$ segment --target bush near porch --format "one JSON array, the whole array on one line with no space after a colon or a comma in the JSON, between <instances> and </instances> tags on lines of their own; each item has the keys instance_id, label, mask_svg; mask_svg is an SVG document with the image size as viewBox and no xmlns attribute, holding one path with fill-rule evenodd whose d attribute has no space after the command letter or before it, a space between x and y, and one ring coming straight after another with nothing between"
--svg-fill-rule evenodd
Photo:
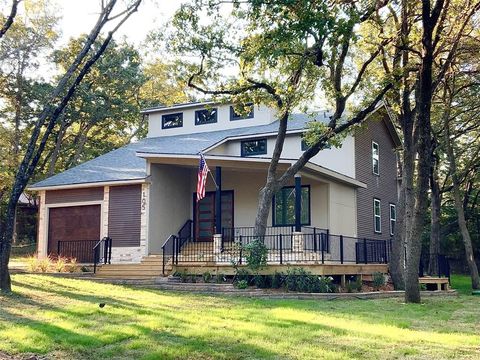
<instances>
[{"instance_id":1,"label":"bush near porch","mask_svg":"<svg viewBox=\"0 0 480 360\"><path fill-rule=\"evenodd\" d=\"M0 353L16 354L35 353L51 358L88 359L239 359L250 358L273 359L308 359L315 358L336 359L367 358L371 359L408 358L436 359L480 357L480 310L477 297L462 294L457 297L426 298L423 304L404 304L399 299L331 301L253 299L168 292L54 277L46 275L19 275L13 275L14 296L0 296ZM463 277L453 277L453 287L461 284L463 293L468 293L467 282ZM101 302L107 305L102 308L98 307Z\"/></svg>"}]
</instances>

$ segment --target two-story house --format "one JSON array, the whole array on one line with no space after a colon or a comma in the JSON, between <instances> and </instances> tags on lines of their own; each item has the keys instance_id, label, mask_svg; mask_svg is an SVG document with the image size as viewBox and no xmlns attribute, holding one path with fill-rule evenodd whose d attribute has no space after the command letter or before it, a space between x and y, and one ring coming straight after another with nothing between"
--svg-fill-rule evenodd
<instances>
[{"instance_id":1,"label":"two-story house","mask_svg":"<svg viewBox=\"0 0 480 360\"><path fill-rule=\"evenodd\" d=\"M82 262L92 262L92 248L104 237L111 238L111 263L138 263L157 258L176 264L212 264L230 266L233 257L243 258L235 244L251 242L259 191L264 184L278 129L275 111L264 106L251 105L248 112L237 113L232 105L203 102L147 109L142 112L148 119L148 137L116 150L30 186L40 194L38 255L58 254L75 257ZM344 138L342 146L321 150L288 185L275 196L270 213L265 241L270 251L269 260L272 264L385 263L388 259L388 240L395 231L397 193L396 150L401 144L385 108L380 106L358 130ZM329 122L329 112L321 111L313 118L303 114L293 114L290 120L278 171L283 171L297 159L307 147L301 137L309 121ZM197 178L200 152L210 168L205 198L196 201Z\"/></svg>"}]
</instances>

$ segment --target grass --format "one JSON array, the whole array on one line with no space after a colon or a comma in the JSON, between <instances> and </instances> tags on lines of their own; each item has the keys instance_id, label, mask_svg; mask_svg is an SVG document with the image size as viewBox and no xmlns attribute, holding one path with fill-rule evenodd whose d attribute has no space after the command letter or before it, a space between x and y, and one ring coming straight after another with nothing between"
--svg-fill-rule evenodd
<instances>
[{"instance_id":1,"label":"grass","mask_svg":"<svg viewBox=\"0 0 480 360\"><path fill-rule=\"evenodd\" d=\"M19 275L13 277L14 295L0 296L0 353L18 354L33 353L61 359L307 359L315 358L332 359L387 359L404 358L439 359L480 358L480 301L478 297L463 295L457 297L425 298L423 304L404 304L399 299L330 301L282 300L255 299L187 294L136 288L40 275ZM455 277L452 285L461 287L462 293L468 293L468 281L461 277ZM97 305L103 302L107 303L103 309Z\"/></svg>"}]
</instances>

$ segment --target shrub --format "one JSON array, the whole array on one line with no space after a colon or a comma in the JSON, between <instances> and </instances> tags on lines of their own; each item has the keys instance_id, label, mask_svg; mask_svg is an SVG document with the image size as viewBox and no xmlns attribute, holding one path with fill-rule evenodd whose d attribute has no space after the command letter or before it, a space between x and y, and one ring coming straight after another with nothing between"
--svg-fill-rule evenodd
<instances>
[{"instance_id":1,"label":"shrub","mask_svg":"<svg viewBox=\"0 0 480 360\"><path fill-rule=\"evenodd\" d=\"M54 264L55 270L60 273L65 271L66 269L66 259L62 257L59 256Z\"/></svg>"},{"instance_id":2,"label":"shrub","mask_svg":"<svg viewBox=\"0 0 480 360\"><path fill-rule=\"evenodd\" d=\"M188 275L186 271L187 270L182 270L184 271L178 272L174 275L181 277L180 278L180 279L182 283L186 283L188 280Z\"/></svg>"},{"instance_id":3,"label":"shrub","mask_svg":"<svg viewBox=\"0 0 480 360\"><path fill-rule=\"evenodd\" d=\"M284 279L284 274L280 272L275 272L272 277L271 280L271 287L277 289L281 288L283 285Z\"/></svg>"},{"instance_id":4,"label":"shrub","mask_svg":"<svg viewBox=\"0 0 480 360\"><path fill-rule=\"evenodd\" d=\"M236 283L236 287L239 289L244 289L248 288L248 282L245 280L241 280Z\"/></svg>"},{"instance_id":5,"label":"shrub","mask_svg":"<svg viewBox=\"0 0 480 360\"><path fill-rule=\"evenodd\" d=\"M380 288L381 287L385 285L385 277L383 273L379 272L375 272L373 275L373 286L375 290L379 290Z\"/></svg>"},{"instance_id":6,"label":"shrub","mask_svg":"<svg viewBox=\"0 0 480 360\"><path fill-rule=\"evenodd\" d=\"M31 256L27 258L27 267L29 272L38 272L39 270L39 261L36 256Z\"/></svg>"},{"instance_id":7,"label":"shrub","mask_svg":"<svg viewBox=\"0 0 480 360\"><path fill-rule=\"evenodd\" d=\"M71 273L77 272L78 271L78 267L77 260L76 258L70 258L68 263L67 264L67 271Z\"/></svg>"},{"instance_id":8,"label":"shrub","mask_svg":"<svg viewBox=\"0 0 480 360\"><path fill-rule=\"evenodd\" d=\"M334 292L335 288L334 284L332 282L333 278L329 277L322 277L314 275L302 268L298 268L296 269L289 269L286 276L285 281L285 285L288 291L294 291L304 292L321 293L325 293Z\"/></svg>"},{"instance_id":9,"label":"shrub","mask_svg":"<svg viewBox=\"0 0 480 360\"><path fill-rule=\"evenodd\" d=\"M256 273L260 270L267 265L267 259L268 249L262 241L258 239L255 239L244 247L245 251L245 257L247 265L252 272Z\"/></svg>"},{"instance_id":10,"label":"shrub","mask_svg":"<svg viewBox=\"0 0 480 360\"><path fill-rule=\"evenodd\" d=\"M234 279L234 283L242 281L246 281L248 284L250 281L251 276L250 273L245 269L237 269L236 274Z\"/></svg>"},{"instance_id":11,"label":"shrub","mask_svg":"<svg viewBox=\"0 0 480 360\"><path fill-rule=\"evenodd\" d=\"M215 278L216 282L217 283L221 283L226 281L225 275L223 274L217 274Z\"/></svg>"},{"instance_id":12,"label":"shrub","mask_svg":"<svg viewBox=\"0 0 480 360\"><path fill-rule=\"evenodd\" d=\"M210 272L207 271L202 274L203 281L206 283L208 283L212 280L212 276Z\"/></svg>"},{"instance_id":13,"label":"shrub","mask_svg":"<svg viewBox=\"0 0 480 360\"><path fill-rule=\"evenodd\" d=\"M352 277L347 281L346 285L346 289L348 293L351 293L355 291L360 292L361 292L362 288L362 282L360 278L360 277Z\"/></svg>"},{"instance_id":14,"label":"shrub","mask_svg":"<svg viewBox=\"0 0 480 360\"><path fill-rule=\"evenodd\" d=\"M82 272L87 273L85 272L89 272L91 271L88 267L84 266L82 266L80 270Z\"/></svg>"},{"instance_id":15,"label":"shrub","mask_svg":"<svg viewBox=\"0 0 480 360\"><path fill-rule=\"evenodd\" d=\"M38 270L44 273L46 273L50 268L52 264L52 261L50 257L48 256L38 261Z\"/></svg>"},{"instance_id":16,"label":"shrub","mask_svg":"<svg viewBox=\"0 0 480 360\"><path fill-rule=\"evenodd\" d=\"M192 283L196 283L197 281L197 276L194 274L193 273L190 277L190 282Z\"/></svg>"},{"instance_id":17,"label":"shrub","mask_svg":"<svg viewBox=\"0 0 480 360\"><path fill-rule=\"evenodd\" d=\"M270 278L269 276L255 275L253 279L254 283L257 288L263 288L261 289L269 288L271 287L271 283Z\"/></svg>"}]
</instances>

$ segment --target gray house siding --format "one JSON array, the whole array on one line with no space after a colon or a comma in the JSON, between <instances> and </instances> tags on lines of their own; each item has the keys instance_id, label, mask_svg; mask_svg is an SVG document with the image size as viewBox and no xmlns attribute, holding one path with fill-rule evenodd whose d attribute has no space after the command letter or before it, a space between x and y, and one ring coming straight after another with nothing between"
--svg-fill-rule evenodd
<instances>
[{"instance_id":1,"label":"gray house siding","mask_svg":"<svg viewBox=\"0 0 480 360\"><path fill-rule=\"evenodd\" d=\"M356 178L366 184L367 188L357 190L357 233L358 237L382 239L390 238L390 204L397 204L398 199L397 184L397 159L395 151L395 144L383 119L384 113L378 113L373 116L360 128L355 132L355 160ZM381 200L381 233L374 232L374 198ZM379 175L373 174L372 153L372 142L379 144Z\"/></svg>"}]
</instances>

